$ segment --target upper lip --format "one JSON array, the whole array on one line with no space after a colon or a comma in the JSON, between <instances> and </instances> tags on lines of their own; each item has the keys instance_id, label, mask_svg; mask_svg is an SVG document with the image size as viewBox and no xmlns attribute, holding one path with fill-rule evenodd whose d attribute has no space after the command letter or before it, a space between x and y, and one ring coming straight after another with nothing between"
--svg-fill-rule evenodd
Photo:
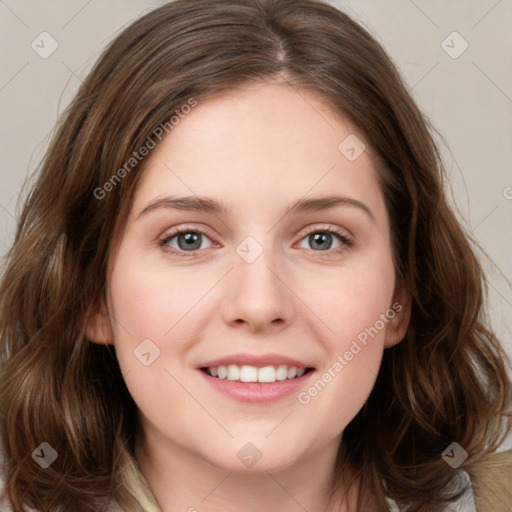
<instances>
[{"instance_id":1,"label":"upper lip","mask_svg":"<svg viewBox=\"0 0 512 512\"><path fill-rule=\"evenodd\" d=\"M208 368L222 366L226 366L230 364L234 364L239 366L246 365L258 367L263 367L272 365L276 366L283 365L290 367L305 368L303 369L312 368L312 366L293 358L277 354L265 354L257 355L244 353L240 353L205 362L198 367L201 368Z\"/></svg>"}]
</instances>

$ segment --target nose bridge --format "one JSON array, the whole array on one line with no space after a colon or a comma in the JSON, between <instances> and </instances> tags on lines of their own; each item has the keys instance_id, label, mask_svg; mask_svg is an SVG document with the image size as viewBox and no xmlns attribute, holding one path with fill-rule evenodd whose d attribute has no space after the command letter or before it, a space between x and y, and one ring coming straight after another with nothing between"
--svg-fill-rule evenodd
<instances>
[{"instance_id":1,"label":"nose bridge","mask_svg":"<svg viewBox=\"0 0 512 512\"><path fill-rule=\"evenodd\" d=\"M231 273L230 290L225 299L223 307L227 322L239 322L244 321L254 327L260 328L271 323L287 323L291 320L293 312L292 299L288 290L279 277L283 265L271 244L271 237L267 237L265 246L253 236L248 236L235 247L235 254L233 254L233 272Z\"/></svg>"},{"instance_id":2,"label":"nose bridge","mask_svg":"<svg viewBox=\"0 0 512 512\"><path fill-rule=\"evenodd\" d=\"M271 269L275 272L274 268L280 266L277 261L277 256L271 247L270 236L261 242L252 236L248 236L235 247L236 257L234 262L236 279L240 286L246 286L250 288L246 290L239 290L239 292L249 292L249 296L253 295L253 300L258 300L258 295L262 294L267 295L266 300L268 300L272 297L280 295L280 284Z\"/></svg>"}]
</instances>

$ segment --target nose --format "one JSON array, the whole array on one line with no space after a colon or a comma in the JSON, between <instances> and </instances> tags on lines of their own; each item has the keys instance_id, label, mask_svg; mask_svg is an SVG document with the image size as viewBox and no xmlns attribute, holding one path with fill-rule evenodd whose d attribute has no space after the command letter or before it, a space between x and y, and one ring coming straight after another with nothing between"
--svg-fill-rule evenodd
<instances>
[{"instance_id":1,"label":"nose","mask_svg":"<svg viewBox=\"0 0 512 512\"><path fill-rule=\"evenodd\" d=\"M229 274L224 284L226 288L222 305L222 314L225 322L232 326L242 326L254 332L277 332L293 322L296 312L293 293L287 278L288 273L284 271L284 263L279 264L276 257L269 250L265 250L255 261L248 262L235 253L233 257L234 268Z\"/></svg>"}]
</instances>

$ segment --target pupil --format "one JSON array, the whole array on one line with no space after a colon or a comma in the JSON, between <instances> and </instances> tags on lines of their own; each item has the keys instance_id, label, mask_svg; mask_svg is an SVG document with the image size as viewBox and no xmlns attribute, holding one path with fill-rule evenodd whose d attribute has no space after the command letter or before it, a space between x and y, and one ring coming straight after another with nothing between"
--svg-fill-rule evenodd
<instances>
[{"instance_id":1,"label":"pupil","mask_svg":"<svg viewBox=\"0 0 512 512\"><path fill-rule=\"evenodd\" d=\"M181 249L199 249L201 244L200 239L200 235L197 233L187 233L179 236L178 239L178 244ZM184 240L184 243L181 241Z\"/></svg>"},{"instance_id":2,"label":"pupil","mask_svg":"<svg viewBox=\"0 0 512 512\"><path fill-rule=\"evenodd\" d=\"M320 250L325 250L329 249L330 244L332 236L330 234L326 233L317 233L310 236L310 241L313 248L315 248L315 244L317 246L316 248Z\"/></svg>"}]
</instances>

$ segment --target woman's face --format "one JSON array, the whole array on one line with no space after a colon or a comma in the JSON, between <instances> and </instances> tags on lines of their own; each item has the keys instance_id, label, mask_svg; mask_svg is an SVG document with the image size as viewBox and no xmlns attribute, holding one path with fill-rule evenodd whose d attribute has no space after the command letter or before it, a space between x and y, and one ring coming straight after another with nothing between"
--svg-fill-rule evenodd
<instances>
[{"instance_id":1,"label":"woman's face","mask_svg":"<svg viewBox=\"0 0 512 512\"><path fill-rule=\"evenodd\" d=\"M375 382L384 348L401 341L408 323L407 300L395 281L388 214L368 152L360 144L364 137L345 120L333 114L317 96L282 84L252 85L197 104L149 154L120 245L113 258L108 284L109 329L105 330L98 318L91 322L89 336L95 342L113 342L128 389L140 410L144 431L163 446L173 447L231 471L276 471L339 440L343 429L363 406Z\"/></svg>"}]
</instances>

